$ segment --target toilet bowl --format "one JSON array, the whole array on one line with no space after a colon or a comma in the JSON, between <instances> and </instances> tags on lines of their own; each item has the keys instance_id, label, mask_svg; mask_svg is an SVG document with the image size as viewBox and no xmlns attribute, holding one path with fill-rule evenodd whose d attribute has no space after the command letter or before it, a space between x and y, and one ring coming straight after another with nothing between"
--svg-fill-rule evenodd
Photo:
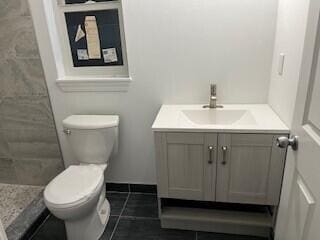
<instances>
[{"instance_id":1,"label":"toilet bowl","mask_svg":"<svg viewBox=\"0 0 320 240\"><path fill-rule=\"evenodd\" d=\"M110 205L106 197L104 173L108 165L109 158L111 154L117 152L118 130L118 116L80 115L74 115L64 120L63 124L67 134L67 138L73 151L79 160L79 165L71 165L51 181L46 187L44 193L44 200L47 207L53 215L60 219L64 220L66 228L68 240L98 240L104 231L110 216Z\"/></svg>"}]
</instances>

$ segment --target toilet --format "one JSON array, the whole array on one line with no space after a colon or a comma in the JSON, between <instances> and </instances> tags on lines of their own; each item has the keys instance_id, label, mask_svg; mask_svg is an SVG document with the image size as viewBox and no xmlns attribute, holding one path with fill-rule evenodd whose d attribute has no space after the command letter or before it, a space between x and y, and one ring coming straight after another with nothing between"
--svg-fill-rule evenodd
<instances>
[{"instance_id":1,"label":"toilet","mask_svg":"<svg viewBox=\"0 0 320 240\"><path fill-rule=\"evenodd\" d=\"M110 156L117 153L118 149L118 133L119 117L114 115L72 115L63 120L63 126L68 144L74 155L77 161L77 165L70 166L51 181L46 187L44 191L44 200L47 207L53 215L60 219L64 220L67 234L68 240L96 240L101 237L108 222L110 214L110 205L106 197L104 173L108 166Z\"/></svg>"}]
</instances>

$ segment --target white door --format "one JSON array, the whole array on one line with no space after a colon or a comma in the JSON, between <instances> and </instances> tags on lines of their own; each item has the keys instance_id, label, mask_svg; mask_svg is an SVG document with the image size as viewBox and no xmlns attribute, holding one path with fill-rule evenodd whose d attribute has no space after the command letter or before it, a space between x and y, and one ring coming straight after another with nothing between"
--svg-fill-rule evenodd
<instances>
[{"instance_id":1,"label":"white door","mask_svg":"<svg viewBox=\"0 0 320 240\"><path fill-rule=\"evenodd\" d=\"M320 26L319 22L320 4L320 0L310 0L310 4L307 27L302 65L300 71L300 80L298 90L292 131L292 135L298 136L298 148L295 152L290 146L288 149L287 163L281 201L277 222L275 240L320 240L320 136L320 57L319 53L320 41Z\"/></svg>"},{"instance_id":2,"label":"white door","mask_svg":"<svg viewBox=\"0 0 320 240\"><path fill-rule=\"evenodd\" d=\"M1 222L1 219L0 222L0 240L7 240L6 234L3 226Z\"/></svg>"}]
</instances>

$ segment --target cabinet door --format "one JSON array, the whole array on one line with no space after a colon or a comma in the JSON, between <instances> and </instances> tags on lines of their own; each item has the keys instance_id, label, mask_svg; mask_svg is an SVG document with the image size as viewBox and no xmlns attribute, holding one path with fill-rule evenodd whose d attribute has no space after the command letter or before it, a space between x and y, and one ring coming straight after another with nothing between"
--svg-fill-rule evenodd
<instances>
[{"instance_id":1,"label":"cabinet door","mask_svg":"<svg viewBox=\"0 0 320 240\"><path fill-rule=\"evenodd\" d=\"M220 134L218 140L218 156L217 179L217 201L239 203L277 205L279 200L285 157L285 150L277 148L275 144L277 136L262 134Z\"/></svg>"},{"instance_id":2,"label":"cabinet door","mask_svg":"<svg viewBox=\"0 0 320 240\"><path fill-rule=\"evenodd\" d=\"M167 133L162 135L162 153L156 153L161 155L157 160L159 195L163 197L197 200L214 200L215 190L216 156L217 138L217 134L189 133Z\"/></svg>"}]
</instances>

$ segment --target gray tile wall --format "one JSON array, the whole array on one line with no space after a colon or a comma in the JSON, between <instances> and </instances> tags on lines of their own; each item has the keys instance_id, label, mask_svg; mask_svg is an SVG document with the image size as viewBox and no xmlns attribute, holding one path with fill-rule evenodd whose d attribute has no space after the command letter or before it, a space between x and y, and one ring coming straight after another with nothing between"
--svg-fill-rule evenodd
<instances>
[{"instance_id":1,"label":"gray tile wall","mask_svg":"<svg viewBox=\"0 0 320 240\"><path fill-rule=\"evenodd\" d=\"M32 21L26 0L0 0L0 182L5 183L44 185L55 176L63 169L62 159L58 143L57 136L42 67L34 32Z\"/></svg>"}]
</instances>

